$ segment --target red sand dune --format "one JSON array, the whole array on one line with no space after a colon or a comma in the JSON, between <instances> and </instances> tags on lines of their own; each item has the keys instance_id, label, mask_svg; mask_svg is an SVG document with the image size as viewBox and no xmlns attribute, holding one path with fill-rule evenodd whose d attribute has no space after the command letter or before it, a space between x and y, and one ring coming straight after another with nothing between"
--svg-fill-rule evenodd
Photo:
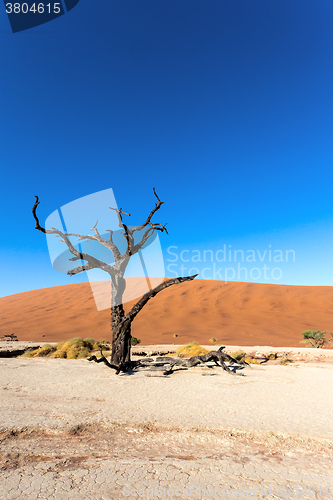
<instances>
[{"instance_id":1,"label":"red sand dune","mask_svg":"<svg viewBox=\"0 0 333 500\"><path fill-rule=\"evenodd\" d=\"M132 335L141 339L142 344L182 344L195 340L201 344L208 344L210 338L215 337L218 342L234 345L263 345L299 347L302 339L301 332L308 329L333 330L333 287L321 287L297 286L196 280L170 287L162 291L146 305L133 322ZM84 283L36 290L0 298L0 335L14 333L22 340L53 342L77 336L111 340L109 309L98 311L96 307L89 283ZM125 304L125 309L129 310L135 301Z\"/></svg>"}]
</instances>

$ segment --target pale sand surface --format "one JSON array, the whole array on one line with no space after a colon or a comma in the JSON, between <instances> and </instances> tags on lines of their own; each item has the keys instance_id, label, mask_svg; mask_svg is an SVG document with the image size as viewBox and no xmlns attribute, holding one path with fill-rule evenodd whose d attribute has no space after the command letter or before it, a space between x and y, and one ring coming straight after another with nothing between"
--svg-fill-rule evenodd
<instances>
[{"instance_id":1,"label":"pale sand surface","mask_svg":"<svg viewBox=\"0 0 333 500\"><path fill-rule=\"evenodd\" d=\"M178 371L166 378L157 371L143 371L118 376L104 365L77 360L16 358L0 360L0 444L1 448L0 475L0 498L7 500L16 498L67 499L102 499L117 500L124 497L124 485L133 488L186 488L193 487L225 489L225 498L241 498L240 488L252 488L256 493L249 498L262 498L261 488L267 488L267 497L284 498L287 486L309 488L303 497L330 498L318 489L332 486L333 428L333 364L329 361L318 363L295 363L291 365L254 365L243 370L244 376L232 376L217 368L197 367L187 371ZM193 490L191 496L184 490L177 498L206 498ZM167 495L153 498L171 498ZM222 498L217 493L213 498Z\"/></svg>"},{"instance_id":2,"label":"pale sand surface","mask_svg":"<svg viewBox=\"0 0 333 500\"><path fill-rule=\"evenodd\" d=\"M105 423L153 423L174 427L234 428L245 430L275 431L284 433L333 438L333 363L324 363L320 365L293 364L288 366L254 365L243 370L244 376L233 376L226 373L220 368L193 368L187 371L180 370L165 378L160 371L154 372L147 370L116 376L114 371L103 365L81 360L15 358L17 359L0 359L0 395L2 403L0 410L0 429L55 429L63 426L68 428L80 424Z\"/></svg>"},{"instance_id":3,"label":"pale sand surface","mask_svg":"<svg viewBox=\"0 0 333 500\"><path fill-rule=\"evenodd\" d=\"M182 344L195 340L202 344L207 344L212 337L225 344L283 346L299 347L303 330L318 329L328 332L333 329L333 298L332 287L295 286L198 280L179 284L164 290L151 300L147 304L133 322L133 336L140 338L143 344ZM21 341L53 342L79 336L111 340L110 323L110 309L98 310L89 283L83 283L36 290L0 298L0 335L15 333ZM110 289L110 282L100 282L94 286L100 289L100 297L105 306L108 307L107 293ZM137 282L135 278L130 278L130 289L136 288ZM135 302L125 303L125 309L129 310Z\"/></svg>"}]
</instances>

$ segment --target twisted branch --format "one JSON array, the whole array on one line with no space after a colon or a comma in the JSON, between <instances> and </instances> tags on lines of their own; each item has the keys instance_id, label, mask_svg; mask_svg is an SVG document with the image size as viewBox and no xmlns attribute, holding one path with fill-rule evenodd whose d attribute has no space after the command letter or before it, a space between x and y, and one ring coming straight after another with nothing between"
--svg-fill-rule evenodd
<instances>
[{"instance_id":1,"label":"twisted branch","mask_svg":"<svg viewBox=\"0 0 333 500\"><path fill-rule=\"evenodd\" d=\"M112 210L116 211L118 219L118 223L119 227L124 229L125 232L121 234L123 234L126 240L127 244L127 248L125 253L128 257L132 255L132 248L134 243L134 239L130 231L127 226L123 222L122 218L122 214L130 216L131 214L125 212L121 209L109 207ZM110 239L111 237L113 235L110 235Z\"/></svg>"},{"instance_id":2,"label":"twisted branch","mask_svg":"<svg viewBox=\"0 0 333 500\"><path fill-rule=\"evenodd\" d=\"M152 222L151 224L151 219L155 213L157 211L158 211L163 203L158 196L155 190L155 188L153 188L154 195L155 195L157 199L157 203L155 203L155 208L151 211L146 220L142 225L131 228L131 232L138 231L142 230L142 229L148 225L151 225L154 229L162 231L166 231L165 227L158 223L153 224Z\"/></svg>"},{"instance_id":3,"label":"twisted branch","mask_svg":"<svg viewBox=\"0 0 333 500\"><path fill-rule=\"evenodd\" d=\"M193 280L198 274L186 277L182 277L172 278L165 281L153 289L144 294L141 298L124 317L122 322L128 320L132 321L138 313L139 313L146 303L158 293L164 289L173 285L187 281Z\"/></svg>"},{"instance_id":4,"label":"twisted branch","mask_svg":"<svg viewBox=\"0 0 333 500\"><path fill-rule=\"evenodd\" d=\"M38 204L40 204L38 196L35 195L36 201L33 207L32 212L36 222L35 228L46 234L54 234L57 236L62 238L62 240L67 246L69 250L75 257L69 260L85 260L89 263L82 266L77 267L67 272L68 275L74 275L80 272L85 271L96 268L102 269L110 273L110 266L104 262L99 260L88 254L79 251L75 249L75 248L69 239L69 236L78 237L78 240L87 239L94 239L98 241L103 244L102 242L107 243L104 239L100 237L96 227L95 228L98 234L99 235L93 236L84 236L79 234L73 233L64 233L56 228L52 228L52 230L47 230L40 225L38 217L36 212Z\"/></svg>"}]
</instances>

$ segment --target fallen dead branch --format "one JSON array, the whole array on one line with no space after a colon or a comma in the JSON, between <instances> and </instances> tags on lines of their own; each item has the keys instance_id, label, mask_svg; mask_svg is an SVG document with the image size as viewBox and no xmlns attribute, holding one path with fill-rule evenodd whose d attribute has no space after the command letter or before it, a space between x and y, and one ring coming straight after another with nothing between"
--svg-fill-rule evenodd
<instances>
[{"instance_id":1,"label":"fallen dead branch","mask_svg":"<svg viewBox=\"0 0 333 500\"><path fill-rule=\"evenodd\" d=\"M240 375L231 370L225 362L229 362L229 364L233 365L250 366L244 361L239 361L227 354L222 352L225 346L221 346L217 351L213 351L201 356L195 356L188 359L175 358L163 356L164 357L158 357L154 360L152 357L121 363L118 366L110 363L105 357L101 351L101 357L97 359L95 355L91 356L87 361L93 361L97 363L103 362L106 366L115 370L117 375L121 372L126 372L140 368L155 367L167 367L163 374L165 375L169 375L173 373L175 367L178 367L187 369L199 365L204 365L209 362L214 362L216 366L219 366L228 373Z\"/></svg>"}]
</instances>

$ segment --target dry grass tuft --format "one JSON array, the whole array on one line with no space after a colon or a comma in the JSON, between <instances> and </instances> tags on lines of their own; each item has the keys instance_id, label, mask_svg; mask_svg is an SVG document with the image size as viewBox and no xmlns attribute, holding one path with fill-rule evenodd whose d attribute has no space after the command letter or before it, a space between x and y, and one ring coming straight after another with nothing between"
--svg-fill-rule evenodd
<instances>
[{"instance_id":1,"label":"dry grass tuft","mask_svg":"<svg viewBox=\"0 0 333 500\"><path fill-rule=\"evenodd\" d=\"M246 352L242 351L244 350L239 349L239 350L233 352L229 355L232 357L238 361L239 361L243 360L246 356Z\"/></svg>"},{"instance_id":2,"label":"dry grass tuft","mask_svg":"<svg viewBox=\"0 0 333 500\"><path fill-rule=\"evenodd\" d=\"M70 359L83 359L89 357L92 351L99 350L98 342L91 338L85 339L78 337L65 341L61 341L54 345L44 344L40 349L26 352L21 356L28 357L48 357Z\"/></svg>"},{"instance_id":3,"label":"dry grass tuft","mask_svg":"<svg viewBox=\"0 0 333 500\"><path fill-rule=\"evenodd\" d=\"M190 343L180 347L176 350L176 353L178 357L187 357L200 356L208 353L209 351L203 347L199 345L198 344L198 343L194 341Z\"/></svg>"},{"instance_id":4,"label":"dry grass tuft","mask_svg":"<svg viewBox=\"0 0 333 500\"><path fill-rule=\"evenodd\" d=\"M286 357L286 358L281 359L280 364L282 365L286 365L294 362L293 361L292 359Z\"/></svg>"},{"instance_id":5,"label":"dry grass tuft","mask_svg":"<svg viewBox=\"0 0 333 500\"><path fill-rule=\"evenodd\" d=\"M248 355L247 354L246 352L240 349L239 350L232 352L230 355L238 361L244 361L249 364L254 364L259 365L260 363L257 359Z\"/></svg>"},{"instance_id":6,"label":"dry grass tuft","mask_svg":"<svg viewBox=\"0 0 333 500\"><path fill-rule=\"evenodd\" d=\"M253 364L260 365L260 363L257 359L249 357L245 357L244 360L245 362L249 364Z\"/></svg>"}]
</instances>

